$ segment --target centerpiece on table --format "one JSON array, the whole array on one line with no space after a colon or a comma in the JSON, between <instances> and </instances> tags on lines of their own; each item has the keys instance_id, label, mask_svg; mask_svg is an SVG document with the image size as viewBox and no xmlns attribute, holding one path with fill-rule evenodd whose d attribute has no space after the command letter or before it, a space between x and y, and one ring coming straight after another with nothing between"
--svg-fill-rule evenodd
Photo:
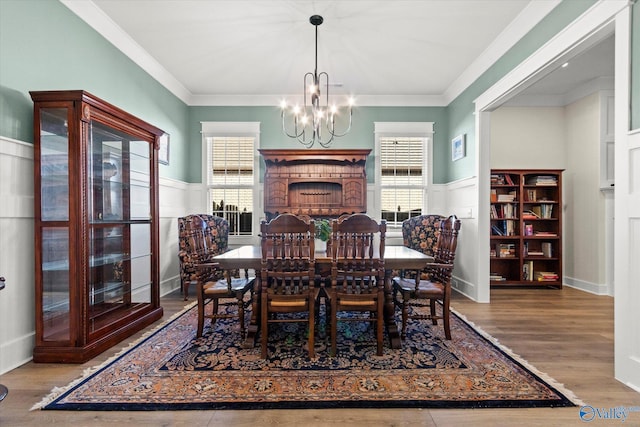
<instances>
[{"instance_id":1,"label":"centerpiece on table","mask_svg":"<svg viewBox=\"0 0 640 427\"><path fill-rule=\"evenodd\" d=\"M315 219L315 250L318 252L327 252L327 243L331 236L332 231L332 227L330 219L323 218L321 219Z\"/></svg>"}]
</instances>

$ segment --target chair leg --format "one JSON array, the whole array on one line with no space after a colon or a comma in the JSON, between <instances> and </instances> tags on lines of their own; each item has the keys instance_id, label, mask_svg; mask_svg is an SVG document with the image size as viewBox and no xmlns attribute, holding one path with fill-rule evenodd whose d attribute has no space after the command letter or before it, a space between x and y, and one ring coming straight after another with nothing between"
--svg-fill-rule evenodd
<instances>
[{"instance_id":1,"label":"chair leg","mask_svg":"<svg viewBox=\"0 0 640 427\"><path fill-rule=\"evenodd\" d=\"M449 303L448 299L444 301L443 302L443 321L445 333L445 336L447 340L451 340L450 321L450 310Z\"/></svg>"},{"instance_id":2,"label":"chair leg","mask_svg":"<svg viewBox=\"0 0 640 427\"><path fill-rule=\"evenodd\" d=\"M267 359L268 330L268 302L266 294L262 294L261 299L261 355L263 359Z\"/></svg>"},{"instance_id":3,"label":"chair leg","mask_svg":"<svg viewBox=\"0 0 640 427\"><path fill-rule=\"evenodd\" d=\"M198 291L198 306L197 304L198 311L197 335L196 335L198 338L202 336L203 332L204 320L204 307L205 301L202 292Z\"/></svg>"},{"instance_id":4,"label":"chair leg","mask_svg":"<svg viewBox=\"0 0 640 427\"><path fill-rule=\"evenodd\" d=\"M383 342L384 332L383 325L384 327L383 317L384 319L383 312L384 308L383 303L384 299L381 295L377 300L378 310L376 316L376 323L377 329L376 327L377 345L377 355L382 357L383 353Z\"/></svg>"},{"instance_id":5,"label":"chair leg","mask_svg":"<svg viewBox=\"0 0 640 427\"><path fill-rule=\"evenodd\" d=\"M243 294L239 294L235 297L237 298L238 306L238 319L240 324L240 328L241 338L244 339L245 335L245 328L244 317L245 319L244 307Z\"/></svg>"},{"instance_id":6,"label":"chair leg","mask_svg":"<svg viewBox=\"0 0 640 427\"><path fill-rule=\"evenodd\" d=\"M336 299L338 298L334 295L331 299L331 305L330 303L331 311L331 319L330 323L331 323L330 327L331 331L330 333L331 345L331 349L330 354L332 357L336 357L337 345L337 304Z\"/></svg>"},{"instance_id":7,"label":"chair leg","mask_svg":"<svg viewBox=\"0 0 640 427\"><path fill-rule=\"evenodd\" d=\"M217 298L213 298L212 301L212 314L210 319L211 321L211 328L212 330L216 322L219 308L219 299Z\"/></svg>"},{"instance_id":8,"label":"chair leg","mask_svg":"<svg viewBox=\"0 0 640 427\"><path fill-rule=\"evenodd\" d=\"M315 336L314 332L315 328L315 302L314 298L309 297L309 327L308 346L308 350L309 358L312 359L315 357Z\"/></svg>"},{"instance_id":9,"label":"chair leg","mask_svg":"<svg viewBox=\"0 0 640 427\"><path fill-rule=\"evenodd\" d=\"M402 302L401 306L402 314L402 321L401 338L402 340L406 339L406 331L408 319L408 298L409 298L408 294L403 292L402 295Z\"/></svg>"},{"instance_id":10,"label":"chair leg","mask_svg":"<svg viewBox=\"0 0 640 427\"><path fill-rule=\"evenodd\" d=\"M437 325L436 306L436 300L432 298L428 301L430 301L430 311L432 322L433 325Z\"/></svg>"}]
</instances>

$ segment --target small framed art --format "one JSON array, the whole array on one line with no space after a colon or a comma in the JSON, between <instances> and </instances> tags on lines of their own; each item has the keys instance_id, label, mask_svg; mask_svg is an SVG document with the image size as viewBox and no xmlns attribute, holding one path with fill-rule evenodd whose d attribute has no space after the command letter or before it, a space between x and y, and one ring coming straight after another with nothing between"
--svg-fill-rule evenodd
<instances>
[{"instance_id":1,"label":"small framed art","mask_svg":"<svg viewBox=\"0 0 640 427\"><path fill-rule=\"evenodd\" d=\"M169 134L165 133L159 138L159 145L158 160L160 164L169 165Z\"/></svg>"},{"instance_id":2,"label":"small framed art","mask_svg":"<svg viewBox=\"0 0 640 427\"><path fill-rule=\"evenodd\" d=\"M452 139L452 161L456 161L466 156L465 138L465 134L461 134L463 135L459 135Z\"/></svg>"}]
</instances>

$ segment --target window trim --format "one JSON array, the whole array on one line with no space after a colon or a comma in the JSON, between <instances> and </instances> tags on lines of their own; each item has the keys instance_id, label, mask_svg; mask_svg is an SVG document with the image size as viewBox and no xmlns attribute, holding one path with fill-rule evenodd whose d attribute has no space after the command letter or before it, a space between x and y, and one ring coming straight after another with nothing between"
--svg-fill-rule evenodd
<instances>
[{"instance_id":1,"label":"window trim","mask_svg":"<svg viewBox=\"0 0 640 427\"><path fill-rule=\"evenodd\" d=\"M392 137L417 137L425 139L426 147L424 147L423 168L427 173L423 175L423 200L422 213L428 213L429 197L433 183L433 146L434 122L374 122L375 148L375 193L377 201L375 205L376 212L372 212L377 218L382 216L380 199L382 186L381 181L382 172L380 152L381 148L380 142L381 138ZM402 235L400 228L390 228L386 234L390 237L397 237Z\"/></svg>"},{"instance_id":2,"label":"window trim","mask_svg":"<svg viewBox=\"0 0 640 427\"><path fill-rule=\"evenodd\" d=\"M206 212L210 212L211 202L209 198L207 170L208 150L207 138L216 137L249 137L254 138L254 170L252 195L253 199L254 215L252 215L252 231L251 235L243 235L239 236L233 235L229 235L229 244L233 246L246 245L252 245L258 242L257 238L259 231L260 218L263 214L262 198L260 197L262 190L259 173L260 167L259 149L260 147L260 122L225 122L203 121L201 123L202 146L201 157L202 161L201 168L201 182L202 186L201 199L201 206L206 207Z\"/></svg>"}]
</instances>

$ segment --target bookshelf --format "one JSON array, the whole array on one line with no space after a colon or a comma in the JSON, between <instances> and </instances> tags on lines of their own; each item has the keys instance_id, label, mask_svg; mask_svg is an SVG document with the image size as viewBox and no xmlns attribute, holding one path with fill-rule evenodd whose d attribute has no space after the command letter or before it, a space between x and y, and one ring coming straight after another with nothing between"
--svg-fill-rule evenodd
<instances>
[{"instance_id":1,"label":"bookshelf","mask_svg":"<svg viewBox=\"0 0 640 427\"><path fill-rule=\"evenodd\" d=\"M540 286L562 288L562 170L554 169L493 169L491 173L490 230L490 282L493 287L505 286L522 287Z\"/></svg>"}]
</instances>

